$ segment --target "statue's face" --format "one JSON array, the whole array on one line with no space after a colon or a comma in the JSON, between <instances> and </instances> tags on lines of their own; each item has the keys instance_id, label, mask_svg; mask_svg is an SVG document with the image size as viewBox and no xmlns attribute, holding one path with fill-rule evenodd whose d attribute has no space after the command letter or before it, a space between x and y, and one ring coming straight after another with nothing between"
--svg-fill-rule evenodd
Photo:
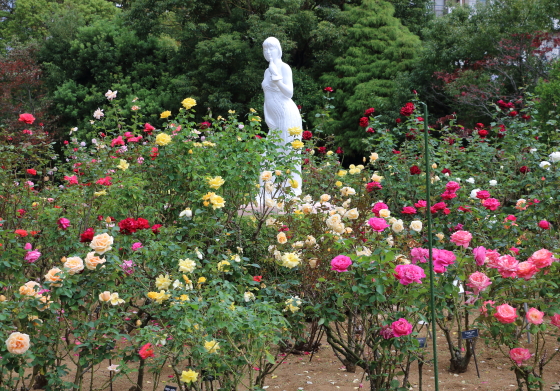
<instances>
[{"instance_id":1,"label":"statue's face","mask_svg":"<svg viewBox=\"0 0 560 391\"><path fill-rule=\"evenodd\" d=\"M277 47L273 45L271 45L265 44L267 45L263 45L263 52L265 59L269 62L276 59L280 58L280 53Z\"/></svg>"}]
</instances>

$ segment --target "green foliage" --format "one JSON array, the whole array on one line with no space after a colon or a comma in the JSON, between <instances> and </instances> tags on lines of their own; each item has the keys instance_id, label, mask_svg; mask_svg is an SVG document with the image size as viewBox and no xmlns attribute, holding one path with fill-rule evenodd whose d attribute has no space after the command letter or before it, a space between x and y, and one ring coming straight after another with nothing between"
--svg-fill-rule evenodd
<instances>
[{"instance_id":1,"label":"green foliage","mask_svg":"<svg viewBox=\"0 0 560 391\"><path fill-rule=\"evenodd\" d=\"M536 87L535 91L540 99L536 101L537 116L544 133L545 134L552 139L558 140L558 128L560 124L559 121L557 108L560 103L560 61L556 60L554 63L547 79L541 79Z\"/></svg>"},{"instance_id":2,"label":"green foliage","mask_svg":"<svg viewBox=\"0 0 560 391\"><path fill-rule=\"evenodd\" d=\"M410 69L420 45L419 39L414 35L393 16L393 7L386 1L369 0L359 6L349 7L346 12L353 25L348 30L348 47L344 55L336 60L334 70L324 75L321 80L324 84L334 88L335 121L329 127L335 132L337 139L348 151L363 151L364 146L361 141L364 129L358 127L358 121L368 107L374 107L379 112L386 114L390 111L388 103L395 90L394 78L399 73Z\"/></svg>"}]
</instances>

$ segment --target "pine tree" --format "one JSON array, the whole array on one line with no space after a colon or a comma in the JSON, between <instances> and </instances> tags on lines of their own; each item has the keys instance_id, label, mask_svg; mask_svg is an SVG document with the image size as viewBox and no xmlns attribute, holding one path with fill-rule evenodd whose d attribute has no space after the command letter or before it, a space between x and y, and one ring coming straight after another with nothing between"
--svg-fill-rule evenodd
<instances>
[{"instance_id":1,"label":"pine tree","mask_svg":"<svg viewBox=\"0 0 560 391\"><path fill-rule=\"evenodd\" d=\"M353 24L348 30L348 48L342 57L335 61L335 69L322 77L323 84L334 89L335 105L334 116L335 120L331 122L330 130L336 135L337 140L345 148L347 153L360 151L363 147L361 140L366 135L365 129L358 126L359 119L367 108L374 107L377 114L389 110L388 103L390 97L394 94L395 86L394 79L398 73L411 69L420 46L419 38L402 25L398 19L393 17L394 9L390 3L380 0L364 0L360 6L350 6L344 11Z\"/></svg>"}]
</instances>

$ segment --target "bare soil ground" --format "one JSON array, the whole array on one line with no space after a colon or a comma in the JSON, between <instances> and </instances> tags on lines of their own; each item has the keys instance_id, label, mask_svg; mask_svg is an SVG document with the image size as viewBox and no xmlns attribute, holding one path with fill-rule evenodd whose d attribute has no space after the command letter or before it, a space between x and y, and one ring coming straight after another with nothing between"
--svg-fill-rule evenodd
<instances>
[{"instance_id":1,"label":"bare soil ground","mask_svg":"<svg viewBox=\"0 0 560 391\"><path fill-rule=\"evenodd\" d=\"M267 379L265 386L268 391L349 391L360 390L369 391L369 384L360 368L354 373L348 373L336 357L328 344L324 341L319 351L313 355L292 355L284 358L282 363L271 377ZM463 374L452 374L447 371L449 357L443 335L438 335L437 340L438 344L439 382L441 391L469 390L498 391L515 390L517 386L514 373L510 369L513 363L495 348L485 346L482 341L478 341L476 348L480 377L477 376L474 360L470 363L468 371ZM419 375L417 363L413 363L410 378L413 391L434 390L434 366L426 363L423 368L423 385L418 384ZM546 368L544 390L560 390L560 354ZM166 385L176 386L171 369L164 366L158 386L154 388L153 374L145 373L144 391L163 390ZM109 379L108 362L95 368L93 382L94 390ZM113 382L112 391L128 391L132 385L130 380L120 377ZM89 390L90 375L86 375L84 382L84 390ZM431 358L431 341L428 341L426 359ZM551 346L558 346L553 344L554 338L550 337ZM525 344L525 347L531 348L530 344Z\"/></svg>"}]
</instances>

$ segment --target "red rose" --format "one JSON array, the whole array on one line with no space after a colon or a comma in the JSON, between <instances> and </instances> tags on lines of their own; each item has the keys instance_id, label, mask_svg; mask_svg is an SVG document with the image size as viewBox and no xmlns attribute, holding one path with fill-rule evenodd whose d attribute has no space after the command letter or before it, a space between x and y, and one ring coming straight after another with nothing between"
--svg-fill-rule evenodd
<instances>
[{"instance_id":1,"label":"red rose","mask_svg":"<svg viewBox=\"0 0 560 391\"><path fill-rule=\"evenodd\" d=\"M484 128L484 124L480 123L476 123L475 126L475 128L480 129Z\"/></svg>"},{"instance_id":2,"label":"red rose","mask_svg":"<svg viewBox=\"0 0 560 391\"><path fill-rule=\"evenodd\" d=\"M401 123L403 121L399 118L398 118L394 121L397 123Z\"/></svg>"},{"instance_id":3,"label":"red rose","mask_svg":"<svg viewBox=\"0 0 560 391\"><path fill-rule=\"evenodd\" d=\"M148 344L143 345L139 351L139 353L140 357L144 360L150 357L155 357L154 352L152 348L152 344L150 343L146 343Z\"/></svg>"},{"instance_id":4,"label":"red rose","mask_svg":"<svg viewBox=\"0 0 560 391\"><path fill-rule=\"evenodd\" d=\"M305 140L309 140L311 139L313 135L312 132L308 131L303 131L302 135L302 139Z\"/></svg>"},{"instance_id":5,"label":"red rose","mask_svg":"<svg viewBox=\"0 0 560 391\"><path fill-rule=\"evenodd\" d=\"M206 121L203 122L199 124L200 129L208 129L211 125L212 124Z\"/></svg>"},{"instance_id":6,"label":"red rose","mask_svg":"<svg viewBox=\"0 0 560 391\"><path fill-rule=\"evenodd\" d=\"M376 182L371 182L366 184L366 190L367 192L371 192L376 189L382 189L382 185L380 183Z\"/></svg>"},{"instance_id":7,"label":"red rose","mask_svg":"<svg viewBox=\"0 0 560 391\"><path fill-rule=\"evenodd\" d=\"M542 229L546 230L550 229L550 223L546 220L541 220L540 222L539 220L538 226Z\"/></svg>"},{"instance_id":8,"label":"red rose","mask_svg":"<svg viewBox=\"0 0 560 391\"><path fill-rule=\"evenodd\" d=\"M326 92L333 92L333 89L330 87L325 87L324 90Z\"/></svg>"},{"instance_id":9,"label":"red rose","mask_svg":"<svg viewBox=\"0 0 560 391\"><path fill-rule=\"evenodd\" d=\"M28 236L28 232L25 230L21 229L17 229L13 232L19 237L24 237Z\"/></svg>"},{"instance_id":10,"label":"red rose","mask_svg":"<svg viewBox=\"0 0 560 391\"><path fill-rule=\"evenodd\" d=\"M86 243L92 241L94 236L94 229L92 228L87 228L80 236L80 242Z\"/></svg>"},{"instance_id":11,"label":"red rose","mask_svg":"<svg viewBox=\"0 0 560 391\"><path fill-rule=\"evenodd\" d=\"M359 126L364 128L368 126L369 125L369 121L368 117L361 117L359 121Z\"/></svg>"},{"instance_id":12,"label":"red rose","mask_svg":"<svg viewBox=\"0 0 560 391\"><path fill-rule=\"evenodd\" d=\"M373 108L369 108L365 111L364 116L367 117L368 117L372 115L373 113L374 115L375 109Z\"/></svg>"},{"instance_id":13,"label":"red rose","mask_svg":"<svg viewBox=\"0 0 560 391\"><path fill-rule=\"evenodd\" d=\"M404 107L401 108L400 113L400 114L404 116L408 116L412 115L415 109L415 105L413 103L409 102L407 103L406 103Z\"/></svg>"},{"instance_id":14,"label":"red rose","mask_svg":"<svg viewBox=\"0 0 560 391\"><path fill-rule=\"evenodd\" d=\"M417 213L417 211L414 207L408 206L403 207L403 208L401 213L406 214L413 214Z\"/></svg>"},{"instance_id":15,"label":"red rose","mask_svg":"<svg viewBox=\"0 0 560 391\"><path fill-rule=\"evenodd\" d=\"M521 166L523 167L520 167L519 171L523 174L525 174L531 170L526 166Z\"/></svg>"},{"instance_id":16,"label":"red rose","mask_svg":"<svg viewBox=\"0 0 560 391\"><path fill-rule=\"evenodd\" d=\"M37 171L34 169L28 169L26 170L28 174L33 175L37 175Z\"/></svg>"},{"instance_id":17,"label":"red rose","mask_svg":"<svg viewBox=\"0 0 560 391\"><path fill-rule=\"evenodd\" d=\"M400 154L401 152L397 150L393 149L392 152L394 154Z\"/></svg>"},{"instance_id":18,"label":"red rose","mask_svg":"<svg viewBox=\"0 0 560 391\"><path fill-rule=\"evenodd\" d=\"M371 134L375 133L375 130L374 129L370 127L371 128L367 128L366 133L371 133Z\"/></svg>"},{"instance_id":19,"label":"red rose","mask_svg":"<svg viewBox=\"0 0 560 391\"><path fill-rule=\"evenodd\" d=\"M451 171L447 168L445 168L441 171L443 175L444 174L448 174L451 175Z\"/></svg>"},{"instance_id":20,"label":"red rose","mask_svg":"<svg viewBox=\"0 0 560 391\"><path fill-rule=\"evenodd\" d=\"M19 209L15 212L17 213L17 217L19 218L23 217L26 213L26 210L24 209Z\"/></svg>"},{"instance_id":21,"label":"red rose","mask_svg":"<svg viewBox=\"0 0 560 391\"><path fill-rule=\"evenodd\" d=\"M413 175L419 175L421 173L421 169L416 165L415 165L411 167L410 168L410 174Z\"/></svg>"},{"instance_id":22,"label":"red rose","mask_svg":"<svg viewBox=\"0 0 560 391\"><path fill-rule=\"evenodd\" d=\"M484 138L488 135L488 131L484 129L480 129L478 132L478 135L483 138Z\"/></svg>"},{"instance_id":23,"label":"red rose","mask_svg":"<svg viewBox=\"0 0 560 391\"><path fill-rule=\"evenodd\" d=\"M324 154L328 151L327 150L326 147L322 146L324 147L319 147L318 150L319 153Z\"/></svg>"},{"instance_id":24,"label":"red rose","mask_svg":"<svg viewBox=\"0 0 560 391\"><path fill-rule=\"evenodd\" d=\"M150 227L149 221L143 218L137 218L136 221L136 225L137 229L141 230L144 229L149 229Z\"/></svg>"},{"instance_id":25,"label":"red rose","mask_svg":"<svg viewBox=\"0 0 560 391\"><path fill-rule=\"evenodd\" d=\"M301 110L302 109L302 105L297 105L298 110Z\"/></svg>"},{"instance_id":26,"label":"red rose","mask_svg":"<svg viewBox=\"0 0 560 391\"><path fill-rule=\"evenodd\" d=\"M530 115L524 114L520 117L524 120L528 120L532 117Z\"/></svg>"},{"instance_id":27,"label":"red rose","mask_svg":"<svg viewBox=\"0 0 560 391\"><path fill-rule=\"evenodd\" d=\"M159 234L160 230L160 229L162 226L162 224L154 224L151 228L152 232L155 234Z\"/></svg>"},{"instance_id":28,"label":"red rose","mask_svg":"<svg viewBox=\"0 0 560 391\"><path fill-rule=\"evenodd\" d=\"M337 154L342 154L344 153L342 149L340 148L342 147L338 147L336 151Z\"/></svg>"},{"instance_id":29,"label":"red rose","mask_svg":"<svg viewBox=\"0 0 560 391\"><path fill-rule=\"evenodd\" d=\"M153 147L151 152L150 154L151 160L155 160L158 155L159 155L159 154L158 150L159 151L158 147Z\"/></svg>"},{"instance_id":30,"label":"red rose","mask_svg":"<svg viewBox=\"0 0 560 391\"><path fill-rule=\"evenodd\" d=\"M35 118L33 115L26 113L22 114L20 114L18 121L23 122L27 124L33 124L34 120L35 122Z\"/></svg>"},{"instance_id":31,"label":"red rose","mask_svg":"<svg viewBox=\"0 0 560 391\"><path fill-rule=\"evenodd\" d=\"M508 114L508 116L513 117L517 116L518 112L514 110L512 112L511 110Z\"/></svg>"},{"instance_id":32,"label":"red rose","mask_svg":"<svg viewBox=\"0 0 560 391\"><path fill-rule=\"evenodd\" d=\"M257 282L261 282L262 278L262 276L254 276L253 279L253 281Z\"/></svg>"},{"instance_id":33,"label":"red rose","mask_svg":"<svg viewBox=\"0 0 560 391\"><path fill-rule=\"evenodd\" d=\"M405 138L408 140L415 140L416 138L416 134L413 132L408 132L410 133L406 133Z\"/></svg>"},{"instance_id":34,"label":"red rose","mask_svg":"<svg viewBox=\"0 0 560 391\"><path fill-rule=\"evenodd\" d=\"M255 138L258 139L262 139L262 136L258 135L255 135Z\"/></svg>"},{"instance_id":35,"label":"red rose","mask_svg":"<svg viewBox=\"0 0 560 391\"><path fill-rule=\"evenodd\" d=\"M307 158L306 157L303 161L303 165L305 165L309 164L310 160Z\"/></svg>"},{"instance_id":36,"label":"red rose","mask_svg":"<svg viewBox=\"0 0 560 391\"><path fill-rule=\"evenodd\" d=\"M106 177L102 178L101 178L96 181L96 185L97 184L105 186L111 186L112 184L111 180L113 179L109 176Z\"/></svg>"},{"instance_id":37,"label":"red rose","mask_svg":"<svg viewBox=\"0 0 560 391\"><path fill-rule=\"evenodd\" d=\"M131 234L136 232L138 228L137 225L137 221L132 218L127 218L123 220L121 220L118 224L118 225L120 229L120 233L127 235Z\"/></svg>"}]
</instances>

